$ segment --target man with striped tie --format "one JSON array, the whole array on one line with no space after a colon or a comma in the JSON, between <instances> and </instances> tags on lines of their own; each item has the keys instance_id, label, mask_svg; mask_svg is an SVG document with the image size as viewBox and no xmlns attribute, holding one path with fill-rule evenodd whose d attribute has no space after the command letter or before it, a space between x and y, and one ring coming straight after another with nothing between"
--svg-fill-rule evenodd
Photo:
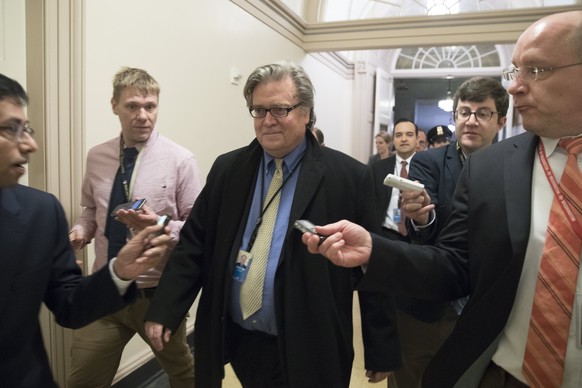
<instances>
[{"instance_id":1,"label":"man with striped tie","mask_svg":"<svg viewBox=\"0 0 582 388\"><path fill-rule=\"evenodd\" d=\"M526 133L505 140L473 154L467 159L456 189L449 221L433 246L420 246L382 239L347 221L316 228L317 233L331 235L318 247L319 240L308 233L302 237L311 252L323 254L336 264L349 267L367 264L367 271L361 283L361 289L398 293L433 299L450 300L467 294L471 295L452 333L434 357L423 375L422 387L477 387L481 388L520 387L582 387L582 301L579 290L582 284L579 262L582 248L582 158L578 157L582 140L582 11L571 11L544 17L525 30L517 42L510 67L503 71L504 78L511 82L508 91L514 98L514 107L520 113ZM404 208L410 211L428 206L427 195L419 196L410 191L404 194Z\"/></svg>"}]
</instances>

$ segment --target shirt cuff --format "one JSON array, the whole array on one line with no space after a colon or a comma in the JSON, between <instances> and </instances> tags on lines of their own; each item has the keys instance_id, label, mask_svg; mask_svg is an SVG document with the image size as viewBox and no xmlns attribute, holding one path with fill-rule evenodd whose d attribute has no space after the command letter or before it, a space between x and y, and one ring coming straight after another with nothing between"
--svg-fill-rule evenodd
<instances>
[{"instance_id":1,"label":"shirt cuff","mask_svg":"<svg viewBox=\"0 0 582 388\"><path fill-rule=\"evenodd\" d=\"M109 269L112 279L120 294L121 295L123 296L133 281L134 280L123 280L119 278L116 274L114 269L113 266L114 261L118 259L115 257L109 261Z\"/></svg>"},{"instance_id":2,"label":"shirt cuff","mask_svg":"<svg viewBox=\"0 0 582 388\"><path fill-rule=\"evenodd\" d=\"M414 230L417 231L419 231L427 228L433 224L436 218L436 214L434 209L432 210L431 211L429 217L429 222L425 225L416 225L413 219L410 219L412 225Z\"/></svg>"}]
</instances>

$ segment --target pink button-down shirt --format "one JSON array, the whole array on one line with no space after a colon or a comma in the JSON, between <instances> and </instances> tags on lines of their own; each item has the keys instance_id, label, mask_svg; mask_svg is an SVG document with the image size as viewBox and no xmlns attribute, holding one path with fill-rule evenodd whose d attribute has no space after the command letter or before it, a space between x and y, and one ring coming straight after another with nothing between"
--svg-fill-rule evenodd
<instances>
[{"instance_id":1,"label":"pink button-down shirt","mask_svg":"<svg viewBox=\"0 0 582 388\"><path fill-rule=\"evenodd\" d=\"M146 204L159 215L168 214L172 220L170 224L172 238L178 239L180 230L202 188L198 164L190 151L161 135L155 129L146 144L142 147L133 173L131 191L131 198L147 198ZM88 153L86 170L82 190L81 204L84 208L82 214L72 229L81 232L87 242L95 238L95 252L96 256L93 268L93 272L107 264L107 254L108 240L104 234L110 196L115 176L119 167L119 137L93 147ZM139 277L137 281L138 287L145 288L157 286L162 271L167 261L167 256L158 265Z\"/></svg>"}]
</instances>

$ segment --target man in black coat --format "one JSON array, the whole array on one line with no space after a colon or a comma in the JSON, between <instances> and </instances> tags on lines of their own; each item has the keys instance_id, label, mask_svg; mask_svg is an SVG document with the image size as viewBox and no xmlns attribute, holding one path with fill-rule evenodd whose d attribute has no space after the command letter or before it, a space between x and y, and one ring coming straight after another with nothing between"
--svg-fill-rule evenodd
<instances>
[{"instance_id":1,"label":"man in black coat","mask_svg":"<svg viewBox=\"0 0 582 388\"><path fill-rule=\"evenodd\" d=\"M249 145L218 157L210 171L206 184L181 232L180 240L168 262L147 315L146 330L153 344L160 349L187 312L202 287L202 292L196 317L195 338L195 366L196 386L220 388L224 373L224 364L229 361L244 387L348 387L354 357L352 342L352 271L336 267L323 258L311 255L301 243L301 233L293 228L295 220L307 219L317 224L343 217L373 230L378 230L371 174L365 166L346 155L327 147L320 147L310 130L315 120L313 85L301 67L287 62L258 67L249 77L243 91L254 123L256 138ZM366 366L371 381L380 381L399 366L399 351L396 334L388 313L392 312L392 301L387 296L362 293L360 297ZM252 249L255 233L260 233L262 210L270 205L267 193L277 160L283 160L283 183L263 287L261 307L247 318L243 316L241 290L257 256Z\"/></svg>"},{"instance_id":2,"label":"man in black coat","mask_svg":"<svg viewBox=\"0 0 582 388\"><path fill-rule=\"evenodd\" d=\"M38 148L24 111L28 98L23 88L15 81L0 73L0 239L2 266L0 273L0 367L0 385L13 388L26 387L55 387L43 341L38 317L41 303L45 304L54 315L60 325L71 328L78 328L115 311L134 300L136 292L132 279L149 269L159 261L170 238L165 235L152 240L149 235L160 230L157 226L145 229L127 244L110 265L88 277L83 277L68 239L68 227L62 207L53 195L17 184L20 177L24 174L29 155ZM152 243L151 249L145 250Z\"/></svg>"}]
</instances>

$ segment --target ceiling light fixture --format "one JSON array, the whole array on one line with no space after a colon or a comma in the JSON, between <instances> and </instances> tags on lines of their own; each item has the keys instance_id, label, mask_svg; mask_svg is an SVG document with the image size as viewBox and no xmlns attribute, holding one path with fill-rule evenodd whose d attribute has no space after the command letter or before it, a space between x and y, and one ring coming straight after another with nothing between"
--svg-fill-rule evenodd
<instances>
[{"instance_id":1,"label":"ceiling light fixture","mask_svg":"<svg viewBox=\"0 0 582 388\"><path fill-rule=\"evenodd\" d=\"M452 95L450 81L451 83L452 76L448 75L450 76L445 77L448 79L448 87L447 94L446 98L439 101L438 103L438 107L444 111L448 112L452 112L453 108L453 99Z\"/></svg>"}]
</instances>

